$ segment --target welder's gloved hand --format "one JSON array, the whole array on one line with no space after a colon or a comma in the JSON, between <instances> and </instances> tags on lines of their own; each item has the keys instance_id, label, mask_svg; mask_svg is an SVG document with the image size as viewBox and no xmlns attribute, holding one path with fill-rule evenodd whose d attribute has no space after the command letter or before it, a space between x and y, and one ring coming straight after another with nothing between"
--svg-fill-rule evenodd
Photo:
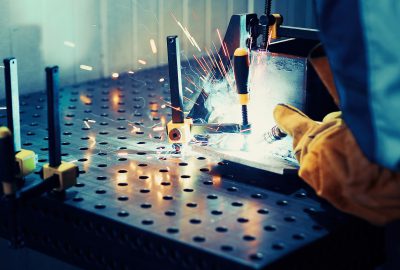
<instances>
[{"instance_id":1,"label":"welder's gloved hand","mask_svg":"<svg viewBox=\"0 0 400 270\"><path fill-rule=\"evenodd\" d=\"M299 176L315 189L318 195L324 198L343 211L356 215L376 224L384 224L400 218L400 174L392 172L368 161L360 149L352 134L342 119L339 111L327 115L322 122L315 122L297 109L288 105L278 105L274 111L274 116L279 127L293 137L293 146L296 157L300 164Z\"/></svg>"}]
</instances>

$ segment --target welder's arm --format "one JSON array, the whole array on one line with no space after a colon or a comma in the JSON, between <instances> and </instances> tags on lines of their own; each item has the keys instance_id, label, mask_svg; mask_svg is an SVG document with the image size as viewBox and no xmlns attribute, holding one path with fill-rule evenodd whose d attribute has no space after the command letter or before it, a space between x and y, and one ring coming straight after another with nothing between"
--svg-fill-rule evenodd
<instances>
[{"instance_id":1,"label":"welder's arm","mask_svg":"<svg viewBox=\"0 0 400 270\"><path fill-rule=\"evenodd\" d=\"M321 123L312 120L296 108L283 104L277 106L274 111L274 117L279 127L293 138L293 148L300 165L299 176L316 190L317 194L326 199L338 208L346 212L356 215L376 224L384 224L400 218L400 175L371 162L364 156L353 135L341 117L341 112L332 113L326 116ZM333 82L327 58L319 58L310 60L337 103L339 100Z\"/></svg>"},{"instance_id":2,"label":"welder's arm","mask_svg":"<svg viewBox=\"0 0 400 270\"><path fill-rule=\"evenodd\" d=\"M351 133L342 119L339 112L327 115L322 123L315 122L293 107L286 105L279 105L275 108L274 115L279 127L294 138L294 150L300 163L299 176L316 190L317 194L326 199L339 209L363 218L375 224L384 224L392 220L400 219L400 174L392 172L368 161L364 156Z\"/></svg>"}]
</instances>

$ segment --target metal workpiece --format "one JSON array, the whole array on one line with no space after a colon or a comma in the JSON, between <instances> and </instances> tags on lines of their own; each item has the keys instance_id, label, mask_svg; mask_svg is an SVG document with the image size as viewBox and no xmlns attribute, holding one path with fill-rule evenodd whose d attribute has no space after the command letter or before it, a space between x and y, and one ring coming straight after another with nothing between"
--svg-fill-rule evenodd
<instances>
[{"instance_id":1,"label":"metal workpiece","mask_svg":"<svg viewBox=\"0 0 400 270\"><path fill-rule=\"evenodd\" d=\"M59 106L60 108L59 99L59 69L56 65L55 67L48 67L45 69L46 75L47 102L48 109L47 112L48 129L49 159L49 163L51 167L58 167L61 163L61 144L60 119Z\"/></svg>"},{"instance_id":2,"label":"metal workpiece","mask_svg":"<svg viewBox=\"0 0 400 270\"><path fill-rule=\"evenodd\" d=\"M21 149L20 119L19 93L18 85L17 62L16 58L9 58L3 60L4 66L4 72L6 97L7 117L7 125L13 136L15 152L19 152Z\"/></svg>"},{"instance_id":3,"label":"metal workpiece","mask_svg":"<svg viewBox=\"0 0 400 270\"><path fill-rule=\"evenodd\" d=\"M165 134L165 124L172 116L170 108L164 105L170 101L168 67L162 67L128 74L120 74L119 78L92 81L60 89L60 120L62 155L64 161L73 163L80 166L80 176L76 185L67 191L65 201L56 200L48 196L41 197L21 206L21 224L26 245L87 269L201 269L293 269L298 266L328 261L323 258L337 258L336 251L354 255L348 248L357 249L349 239L344 232L349 220L316 197L311 190L298 179L288 181L287 177L264 173L259 177L250 169L237 173L232 169L237 165L193 151L188 147L181 155L174 154ZM38 153L40 167L47 163L49 147L46 120L46 93L39 92L21 97L22 122L21 126L23 146ZM27 177L27 188L41 180L37 172ZM0 218L0 235L9 238L8 233ZM332 246L332 238L347 240ZM373 233L363 239L371 241ZM3 208L0 202L0 215Z\"/></svg>"}]
</instances>

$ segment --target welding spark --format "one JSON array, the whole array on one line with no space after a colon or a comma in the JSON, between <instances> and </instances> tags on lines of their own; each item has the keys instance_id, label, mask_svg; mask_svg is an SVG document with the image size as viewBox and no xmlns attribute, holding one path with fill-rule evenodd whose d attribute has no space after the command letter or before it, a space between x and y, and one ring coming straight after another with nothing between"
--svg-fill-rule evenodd
<instances>
[{"instance_id":1,"label":"welding spark","mask_svg":"<svg viewBox=\"0 0 400 270\"><path fill-rule=\"evenodd\" d=\"M171 13L171 15L175 21L182 30L190 42L193 47L196 47L199 52L201 52L201 50L199 46L194 38L190 33L187 28L182 25L180 21L178 21L176 17Z\"/></svg>"},{"instance_id":2,"label":"welding spark","mask_svg":"<svg viewBox=\"0 0 400 270\"><path fill-rule=\"evenodd\" d=\"M91 128L87 121L84 121L84 123L87 128Z\"/></svg>"},{"instance_id":3,"label":"welding spark","mask_svg":"<svg viewBox=\"0 0 400 270\"><path fill-rule=\"evenodd\" d=\"M119 77L119 73L114 72L114 74L113 72L111 76L112 78L113 79L118 79Z\"/></svg>"},{"instance_id":4,"label":"welding spark","mask_svg":"<svg viewBox=\"0 0 400 270\"><path fill-rule=\"evenodd\" d=\"M128 71L129 74L134 74L134 71L130 71L132 70Z\"/></svg>"},{"instance_id":5,"label":"welding spark","mask_svg":"<svg viewBox=\"0 0 400 270\"><path fill-rule=\"evenodd\" d=\"M93 69L93 67L91 66L85 65L81 64L83 65L80 65L80 69L90 71L94 70Z\"/></svg>"},{"instance_id":6,"label":"welding spark","mask_svg":"<svg viewBox=\"0 0 400 270\"><path fill-rule=\"evenodd\" d=\"M6 110L8 108L6 107L0 107L0 110Z\"/></svg>"},{"instance_id":7,"label":"welding spark","mask_svg":"<svg viewBox=\"0 0 400 270\"><path fill-rule=\"evenodd\" d=\"M193 103L197 105L198 107L199 105L199 104L188 98L184 96L183 97L184 99Z\"/></svg>"},{"instance_id":8,"label":"welding spark","mask_svg":"<svg viewBox=\"0 0 400 270\"><path fill-rule=\"evenodd\" d=\"M154 55L155 54L157 53L157 49L154 39L150 39L150 43L151 49Z\"/></svg>"},{"instance_id":9,"label":"welding spark","mask_svg":"<svg viewBox=\"0 0 400 270\"><path fill-rule=\"evenodd\" d=\"M195 92L190 89L191 88L185 87L185 88L186 90L193 94Z\"/></svg>"},{"instance_id":10,"label":"welding spark","mask_svg":"<svg viewBox=\"0 0 400 270\"><path fill-rule=\"evenodd\" d=\"M146 65L148 63L144 60L139 59L138 62L139 63L143 65Z\"/></svg>"},{"instance_id":11,"label":"welding spark","mask_svg":"<svg viewBox=\"0 0 400 270\"><path fill-rule=\"evenodd\" d=\"M64 41L64 45L68 47L75 48L75 43L74 43L70 41Z\"/></svg>"},{"instance_id":12,"label":"welding spark","mask_svg":"<svg viewBox=\"0 0 400 270\"><path fill-rule=\"evenodd\" d=\"M228 55L228 49L227 51L224 45L224 43L221 36L219 29L216 29L218 36L219 39L221 43L223 51L225 56L228 57L229 53Z\"/></svg>"},{"instance_id":13,"label":"welding spark","mask_svg":"<svg viewBox=\"0 0 400 270\"><path fill-rule=\"evenodd\" d=\"M97 123L95 122L97 121L90 119L88 120L86 121L88 122L93 123Z\"/></svg>"},{"instance_id":14,"label":"welding spark","mask_svg":"<svg viewBox=\"0 0 400 270\"><path fill-rule=\"evenodd\" d=\"M164 82L166 80L164 78L160 78L159 81L160 82Z\"/></svg>"},{"instance_id":15,"label":"welding spark","mask_svg":"<svg viewBox=\"0 0 400 270\"><path fill-rule=\"evenodd\" d=\"M243 133L246 132L251 131L251 128L247 128L249 129L244 129L239 132Z\"/></svg>"},{"instance_id":16,"label":"welding spark","mask_svg":"<svg viewBox=\"0 0 400 270\"><path fill-rule=\"evenodd\" d=\"M134 133L142 131L141 130L141 129L137 127L132 125L132 128L131 133Z\"/></svg>"},{"instance_id":17,"label":"welding spark","mask_svg":"<svg viewBox=\"0 0 400 270\"><path fill-rule=\"evenodd\" d=\"M161 106L162 109L166 108L166 106L167 105L163 104Z\"/></svg>"}]
</instances>

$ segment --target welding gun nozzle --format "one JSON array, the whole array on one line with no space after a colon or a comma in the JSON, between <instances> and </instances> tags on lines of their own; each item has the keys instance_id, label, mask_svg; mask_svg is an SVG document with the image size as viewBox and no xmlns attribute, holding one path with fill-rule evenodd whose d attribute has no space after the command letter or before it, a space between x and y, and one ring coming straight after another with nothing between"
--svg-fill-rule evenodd
<instances>
[{"instance_id":1,"label":"welding gun nozzle","mask_svg":"<svg viewBox=\"0 0 400 270\"><path fill-rule=\"evenodd\" d=\"M270 130L265 133L264 138L268 143L272 143L276 141L280 140L287 136L288 135L277 126L275 126L270 129Z\"/></svg>"}]
</instances>

